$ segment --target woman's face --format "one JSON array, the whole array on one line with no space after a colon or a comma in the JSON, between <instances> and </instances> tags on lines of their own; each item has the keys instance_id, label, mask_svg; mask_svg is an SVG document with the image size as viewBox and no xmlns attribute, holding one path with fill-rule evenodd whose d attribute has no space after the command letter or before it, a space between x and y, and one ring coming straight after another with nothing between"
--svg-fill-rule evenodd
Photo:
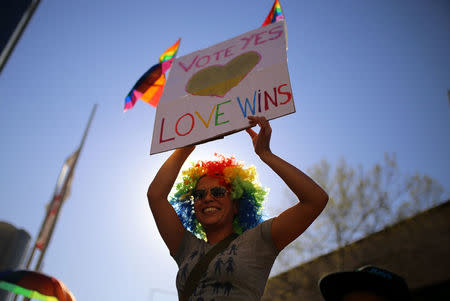
<instances>
[{"instance_id":1,"label":"woman's face","mask_svg":"<svg viewBox=\"0 0 450 301\"><path fill-rule=\"evenodd\" d=\"M205 229L212 228L229 227L233 222L234 215L238 213L237 205L231 200L229 191L223 185L220 178L206 176L201 178L197 184L194 194L194 208L196 217Z\"/></svg>"}]
</instances>

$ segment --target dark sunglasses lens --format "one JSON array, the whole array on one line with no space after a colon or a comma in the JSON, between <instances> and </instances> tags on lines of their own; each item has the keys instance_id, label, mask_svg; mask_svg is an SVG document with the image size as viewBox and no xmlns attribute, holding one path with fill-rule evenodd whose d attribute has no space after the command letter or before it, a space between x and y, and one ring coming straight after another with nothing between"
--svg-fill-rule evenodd
<instances>
[{"instance_id":1,"label":"dark sunglasses lens","mask_svg":"<svg viewBox=\"0 0 450 301\"><path fill-rule=\"evenodd\" d=\"M192 194L192 195L194 199L195 200L199 200L203 198L205 196L206 192L205 190L195 190Z\"/></svg>"},{"instance_id":2,"label":"dark sunglasses lens","mask_svg":"<svg viewBox=\"0 0 450 301\"><path fill-rule=\"evenodd\" d=\"M221 197L225 196L226 192L226 189L222 187L212 187L210 191L213 196L216 197Z\"/></svg>"},{"instance_id":3,"label":"dark sunglasses lens","mask_svg":"<svg viewBox=\"0 0 450 301\"><path fill-rule=\"evenodd\" d=\"M210 194L214 197L219 198L224 197L227 191L224 187L214 187L210 189ZM198 190L195 190L192 194L193 199L195 200L199 200L203 199L206 195L207 194L206 190L202 189Z\"/></svg>"}]
</instances>

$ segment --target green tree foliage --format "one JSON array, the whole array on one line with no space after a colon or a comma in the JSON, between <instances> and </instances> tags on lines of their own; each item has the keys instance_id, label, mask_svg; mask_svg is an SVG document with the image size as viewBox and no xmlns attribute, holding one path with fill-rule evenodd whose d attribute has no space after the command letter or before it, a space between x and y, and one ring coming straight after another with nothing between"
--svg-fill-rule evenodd
<instances>
[{"instance_id":1,"label":"green tree foliage","mask_svg":"<svg viewBox=\"0 0 450 301\"><path fill-rule=\"evenodd\" d=\"M417 173L411 176L405 176L400 173L395 155L385 154L384 160L367 170L360 165L356 167L349 165L344 159L340 160L336 167L332 168L327 161L323 160L308 170L308 174L328 192L330 198L326 208L319 217L302 236L287 247L282 253L275 266L275 272L287 269L302 262L344 246L412 215L441 203L444 190L438 182L428 176ZM295 202L295 198L289 195L288 199L291 203Z\"/></svg>"}]
</instances>

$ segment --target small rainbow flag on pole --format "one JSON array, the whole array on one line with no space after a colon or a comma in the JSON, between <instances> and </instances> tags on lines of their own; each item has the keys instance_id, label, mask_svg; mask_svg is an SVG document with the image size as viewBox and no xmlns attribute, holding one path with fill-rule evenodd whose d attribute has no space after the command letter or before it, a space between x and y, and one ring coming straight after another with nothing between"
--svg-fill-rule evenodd
<instances>
[{"instance_id":1,"label":"small rainbow flag on pole","mask_svg":"<svg viewBox=\"0 0 450 301\"><path fill-rule=\"evenodd\" d=\"M263 27L270 24L284 19L284 17L281 6L278 0L275 0L275 1L269 13L261 27Z\"/></svg>"},{"instance_id":2,"label":"small rainbow flag on pole","mask_svg":"<svg viewBox=\"0 0 450 301\"><path fill-rule=\"evenodd\" d=\"M135 84L126 97L125 100L124 112L132 108L139 99L143 100L154 107L156 107L162 94L166 80L165 73L171 66L179 47L180 39L178 39L176 43L166 50L159 58L159 63L153 66L146 72L140 78Z\"/></svg>"}]
</instances>

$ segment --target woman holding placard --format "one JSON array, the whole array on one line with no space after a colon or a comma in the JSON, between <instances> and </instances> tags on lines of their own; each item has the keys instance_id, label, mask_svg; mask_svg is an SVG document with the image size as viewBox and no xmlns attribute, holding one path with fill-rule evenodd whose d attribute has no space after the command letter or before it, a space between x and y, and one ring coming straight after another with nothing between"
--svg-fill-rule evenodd
<instances>
[{"instance_id":1,"label":"woman holding placard","mask_svg":"<svg viewBox=\"0 0 450 301\"><path fill-rule=\"evenodd\" d=\"M262 204L264 200L265 192L256 181L256 172L254 167L247 168L235 159L220 156L214 161L199 161L182 173L180 182L175 185L175 194L167 201L182 165L195 147L189 146L175 150L158 171L148 190L148 200L159 231L169 250L179 267L176 282L180 300L260 300L273 263L279 252L304 232L322 211L328 200L328 194L303 172L274 154L270 149L271 127L265 117L248 116L250 126L260 126L259 134L251 129L247 129L253 143L256 154L282 179L298 198L300 202L282 212L279 216L263 221L262 216Z\"/></svg>"}]
</instances>

